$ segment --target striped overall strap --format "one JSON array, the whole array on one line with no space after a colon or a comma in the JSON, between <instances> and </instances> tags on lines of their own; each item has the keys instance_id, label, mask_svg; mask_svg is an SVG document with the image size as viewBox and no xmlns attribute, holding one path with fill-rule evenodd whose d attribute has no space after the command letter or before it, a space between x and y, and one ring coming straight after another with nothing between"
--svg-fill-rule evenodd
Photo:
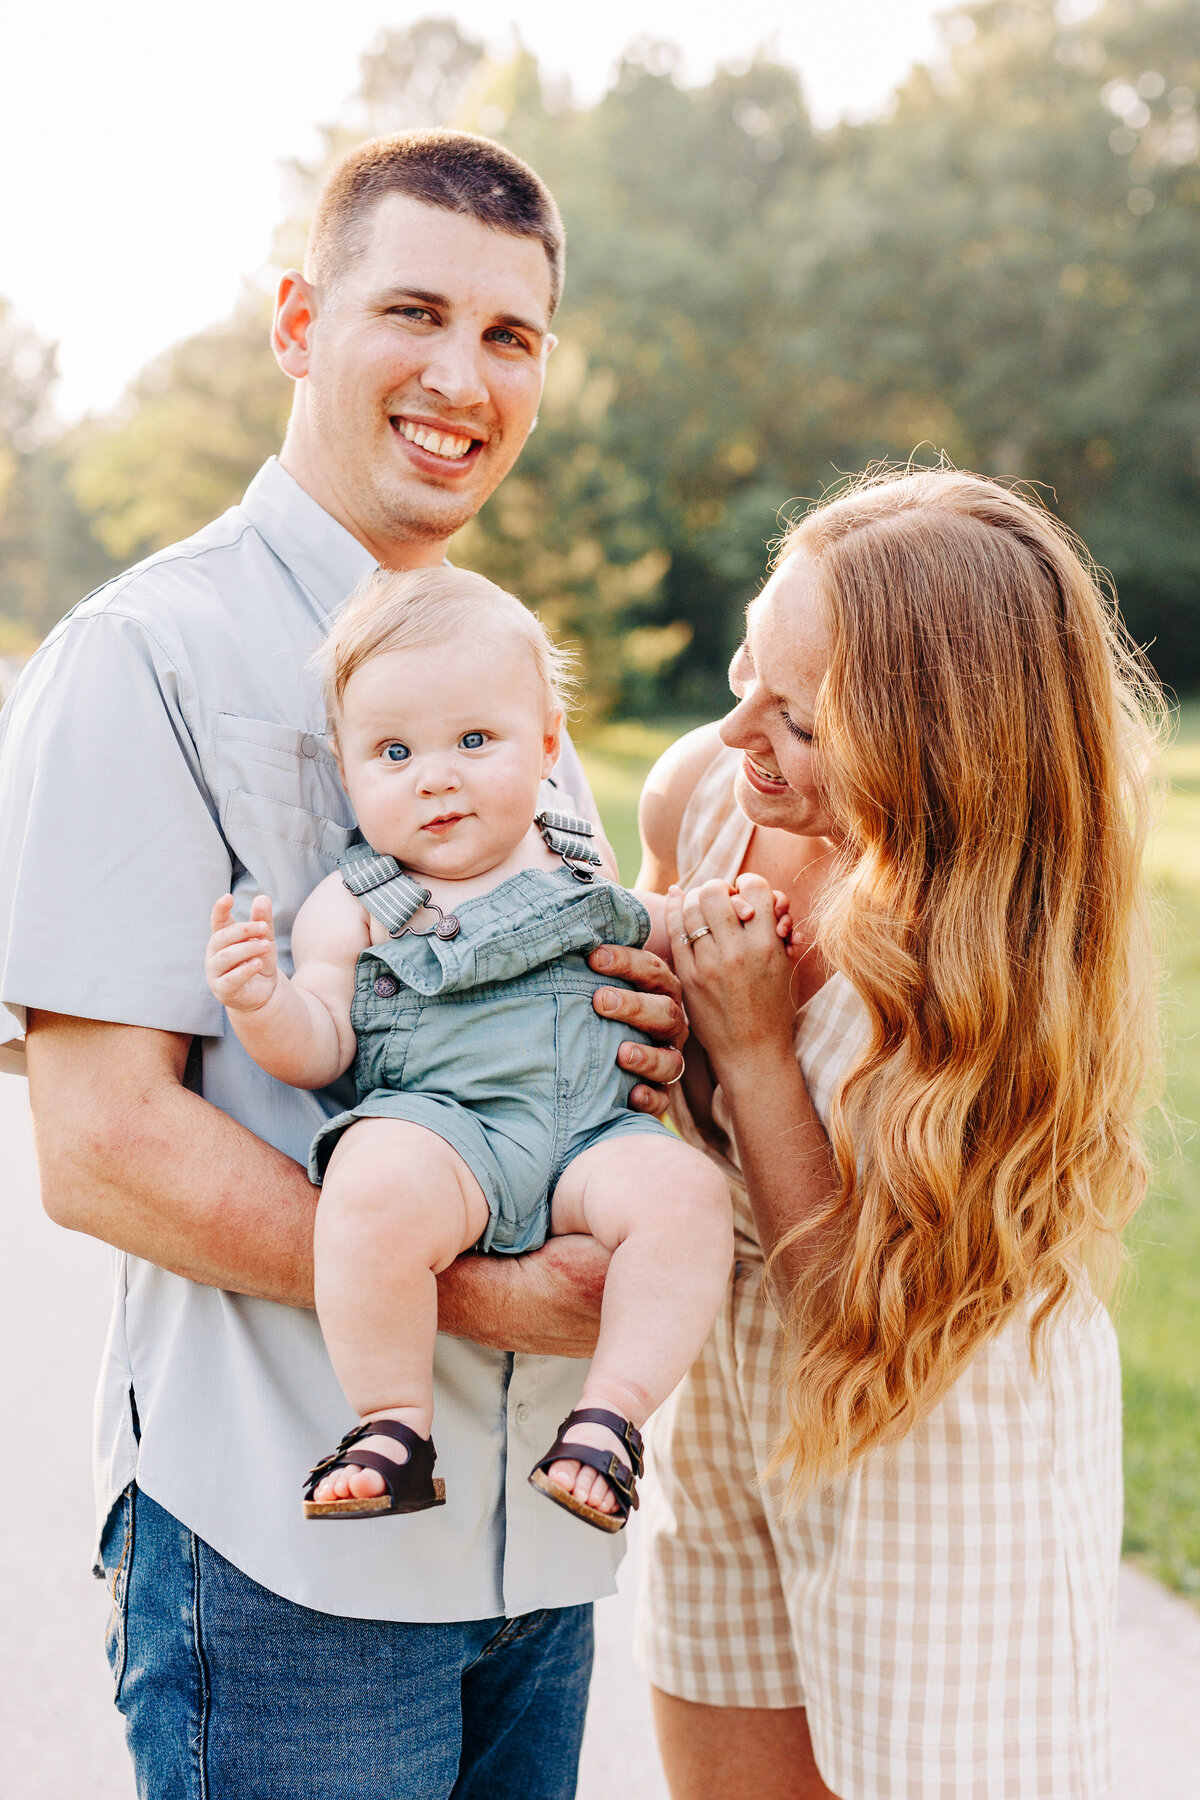
<instances>
[{"instance_id":1,"label":"striped overall strap","mask_svg":"<svg viewBox=\"0 0 1200 1800\"><path fill-rule=\"evenodd\" d=\"M414 917L431 899L430 893L407 874L393 857L370 853L345 859L341 867L341 879L348 891L361 901L364 907L381 922L392 936L402 935Z\"/></svg>"},{"instance_id":2,"label":"striped overall strap","mask_svg":"<svg viewBox=\"0 0 1200 1800\"><path fill-rule=\"evenodd\" d=\"M589 883L592 879L591 868L575 866L579 864L599 866L602 859L592 840L595 835L594 827L587 819L567 813L547 810L536 815L535 821L548 847L561 858L564 864L579 881Z\"/></svg>"}]
</instances>

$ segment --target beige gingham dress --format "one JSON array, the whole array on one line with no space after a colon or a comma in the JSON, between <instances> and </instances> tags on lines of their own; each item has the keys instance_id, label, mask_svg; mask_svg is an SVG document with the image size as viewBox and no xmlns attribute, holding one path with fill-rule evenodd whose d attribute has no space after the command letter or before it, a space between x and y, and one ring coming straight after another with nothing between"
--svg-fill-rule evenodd
<instances>
[{"instance_id":1,"label":"beige gingham dress","mask_svg":"<svg viewBox=\"0 0 1200 1800\"><path fill-rule=\"evenodd\" d=\"M778 1424L772 1375L779 1329L762 1287L762 1257L732 1144L705 1142L678 1101L675 1123L726 1167L736 1204L737 1262L726 1301L700 1359L654 1421L653 1474L645 1499L647 1573L639 1622L639 1657L652 1682L667 1694L720 1707L806 1708L818 1768L842 1800L1097 1800L1111 1784L1109 1685L1121 1523L1120 1382L1115 1334L1102 1307L1083 1308L1053 1331L1040 1379L1032 1371L1020 1320L982 1347L938 1406L899 1445L865 1455L846 1478L784 1515L781 1488L763 1479ZM739 872L752 829L732 799L737 752L722 752L698 785L683 820L678 868L684 885ZM799 1015L795 1051L822 1120L864 1028L861 1004L845 978L834 974Z\"/></svg>"}]
</instances>

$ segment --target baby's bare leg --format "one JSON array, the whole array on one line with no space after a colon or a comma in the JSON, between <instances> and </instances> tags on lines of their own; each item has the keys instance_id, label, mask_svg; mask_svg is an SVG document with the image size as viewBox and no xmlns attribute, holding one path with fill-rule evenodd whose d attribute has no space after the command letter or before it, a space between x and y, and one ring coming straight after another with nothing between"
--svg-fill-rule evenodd
<instances>
[{"instance_id":1,"label":"baby's bare leg","mask_svg":"<svg viewBox=\"0 0 1200 1800\"><path fill-rule=\"evenodd\" d=\"M558 1183L552 1202L552 1233L586 1232L613 1252L605 1283L599 1339L579 1406L610 1409L640 1427L680 1381L703 1346L724 1294L732 1259L732 1219L728 1186L718 1170L703 1154L665 1133L659 1139L630 1134L595 1146L572 1161ZM585 1465L564 1461L552 1465L548 1475L584 1503L608 1512L616 1509L608 1482ZM601 1426L572 1426L567 1437L629 1457L619 1440Z\"/></svg>"},{"instance_id":2,"label":"baby's bare leg","mask_svg":"<svg viewBox=\"0 0 1200 1800\"><path fill-rule=\"evenodd\" d=\"M437 1321L436 1275L479 1238L488 1224L488 1202L467 1163L447 1142L423 1126L398 1120L360 1119L340 1138L332 1153L317 1209L314 1242L314 1280L317 1311L331 1360L352 1407L363 1418L392 1418L428 1438L433 1416L432 1368ZM386 1486L377 1470L363 1469L334 1471L315 1490L316 1501L381 1496ZM365 1439L361 1447L402 1463L407 1454L397 1441L382 1437Z\"/></svg>"}]
</instances>

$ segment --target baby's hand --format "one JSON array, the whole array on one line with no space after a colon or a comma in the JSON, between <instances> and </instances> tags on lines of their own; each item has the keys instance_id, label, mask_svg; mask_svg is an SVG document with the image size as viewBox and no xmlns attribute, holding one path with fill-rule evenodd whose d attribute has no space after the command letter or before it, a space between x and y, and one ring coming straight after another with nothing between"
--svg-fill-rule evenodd
<instances>
[{"instance_id":1,"label":"baby's hand","mask_svg":"<svg viewBox=\"0 0 1200 1800\"><path fill-rule=\"evenodd\" d=\"M227 894L216 902L211 915L212 936L207 950L205 967L209 985L216 998L232 1011L257 1011L271 999L279 979L270 899L263 895L256 896L252 904L250 919L243 923L232 922L233 897Z\"/></svg>"},{"instance_id":2,"label":"baby's hand","mask_svg":"<svg viewBox=\"0 0 1200 1800\"><path fill-rule=\"evenodd\" d=\"M776 935L791 949L791 938L793 926L788 898L781 890L773 890L773 895ZM755 916L755 908L752 902L742 894L736 885L729 889L733 911L744 925Z\"/></svg>"}]
</instances>

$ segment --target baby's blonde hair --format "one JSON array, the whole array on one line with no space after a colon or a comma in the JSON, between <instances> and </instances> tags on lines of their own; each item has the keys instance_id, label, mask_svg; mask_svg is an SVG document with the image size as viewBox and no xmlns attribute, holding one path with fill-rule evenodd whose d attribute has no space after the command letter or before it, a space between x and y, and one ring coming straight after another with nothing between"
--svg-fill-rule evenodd
<instances>
[{"instance_id":1,"label":"baby's blonde hair","mask_svg":"<svg viewBox=\"0 0 1200 1800\"><path fill-rule=\"evenodd\" d=\"M402 572L378 569L360 584L336 618L320 653L326 711L335 735L347 685L354 673L373 657L393 650L426 647L466 635L500 645L518 638L528 646L549 716L566 712L571 700L573 654L555 645L538 618L515 597L477 573L442 565L432 568Z\"/></svg>"}]
</instances>

